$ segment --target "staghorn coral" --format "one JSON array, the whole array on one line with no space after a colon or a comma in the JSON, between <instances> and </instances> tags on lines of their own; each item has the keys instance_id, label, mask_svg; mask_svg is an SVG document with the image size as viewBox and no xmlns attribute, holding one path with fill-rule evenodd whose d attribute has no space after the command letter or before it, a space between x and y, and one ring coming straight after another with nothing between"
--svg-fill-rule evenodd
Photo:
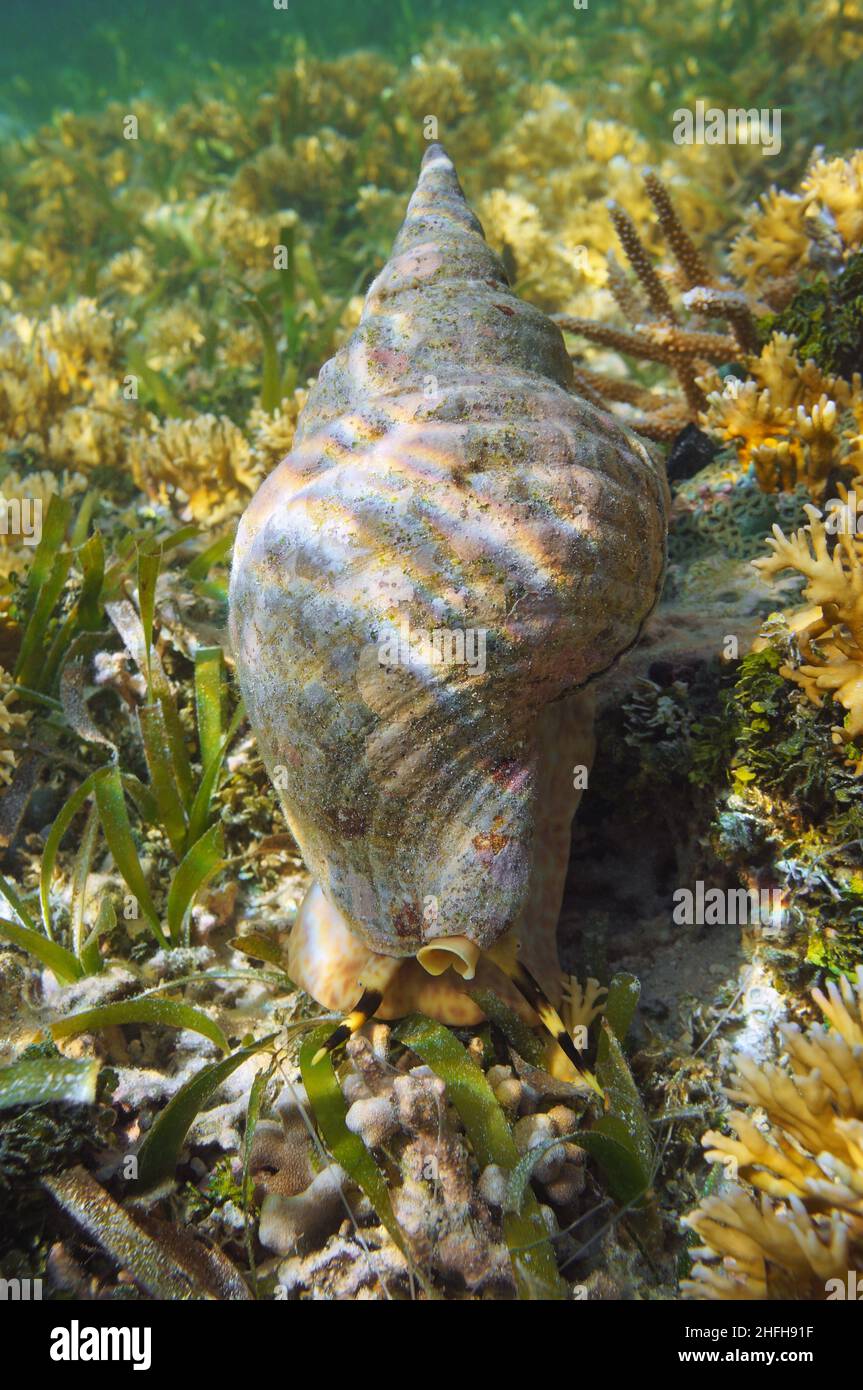
<instances>
[{"instance_id":1,"label":"staghorn coral","mask_svg":"<svg viewBox=\"0 0 863 1390\"><path fill-rule=\"evenodd\" d=\"M699 376L710 363L729 363L751 350L758 339L749 303L729 281L718 278L708 267L676 211L667 187L652 169L644 175L644 189L654 209L660 230L677 265L674 277L656 268L650 251L630 214L615 202L610 205L611 220L637 281L632 285L612 258L609 262L608 285L628 326L621 327L564 314L554 316L564 331L636 359L663 365L677 376L684 399L618 383L581 366L576 369L578 387L600 400L623 401L640 409L630 420L636 430L655 440L670 440L705 406L705 395ZM670 292L672 277L682 294L681 308L675 307ZM725 320L728 332L718 332L706 326L711 319Z\"/></svg>"},{"instance_id":2,"label":"staghorn coral","mask_svg":"<svg viewBox=\"0 0 863 1390\"><path fill-rule=\"evenodd\" d=\"M767 1124L757 1124L746 1112L733 1110L728 1118L737 1138L710 1131L703 1138L708 1160L734 1168L737 1180L723 1195L706 1198L684 1223L704 1242L691 1276L681 1287L689 1297L713 1299L826 1298L835 1279L845 1286L849 1271L863 1272L863 968L859 966L855 982L846 977L811 993L825 1021L804 1031L794 1024L779 1027L788 1068L737 1056L737 1074L728 1097L763 1112Z\"/></svg>"},{"instance_id":3,"label":"staghorn coral","mask_svg":"<svg viewBox=\"0 0 863 1390\"><path fill-rule=\"evenodd\" d=\"M803 480L817 494L831 468L840 464L853 420L837 423L834 416L847 408L853 387L838 375L829 376L813 361L796 359L794 335L780 331L783 320L775 320L773 339L761 347L758 333L771 323L770 310L785 309L810 273L823 273L815 301L800 290L790 322L810 337L812 320L823 321L824 346L818 357L826 367L847 361L855 332L853 313L858 278L849 279L839 292L843 269L859 247L863 214L859 160L812 161L798 195L769 191L749 214L728 255L728 266L743 286L715 273L690 237L663 181L651 170L643 180L662 235L674 259L676 271L654 264L653 248L630 214L612 202L611 219L636 279L634 285L610 256L607 283L627 326L559 314L561 327L605 349L666 368L677 376L683 399L577 365L578 386L590 400L622 403L634 427L654 439L671 439L692 418L723 442L736 442L741 468L753 467L764 491L789 490ZM740 362L746 378L721 377L715 366ZM828 286L836 282L836 303L825 304ZM673 284L682 291L679 308L668 291ZM725 333L708 327L714 320L725 321Z\"/></svg>"}]
</instances>

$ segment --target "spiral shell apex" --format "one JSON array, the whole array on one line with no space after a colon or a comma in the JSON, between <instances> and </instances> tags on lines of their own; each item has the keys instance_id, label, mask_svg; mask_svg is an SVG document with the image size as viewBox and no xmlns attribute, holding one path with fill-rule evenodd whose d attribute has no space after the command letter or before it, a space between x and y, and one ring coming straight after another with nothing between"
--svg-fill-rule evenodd
<instances>
[{"instance_id":1,"label":"spiral shell apex","mask_svg":"<svg viewBox=\"0 0 863 1390\"><path fill-rule=\"evenodd\" d=\"M543 313L517 298L463 195L451 159L438 144L429 148L390 259L369 289L358 328L322 371L300 418L293 450L261 487L240 522L229 593L231 632L246 707L297 842L327 901L372 952L409 957L430 940L461 938L484 950L524 918L537 846L535 833L553 765L571 752L565 739L549 753L549 731L561 727L560 705L633 643L658 597L665 563L666 483L643 446L614 420L571 394L571 366L560 332Z\"/></svg>"}]
</instances>

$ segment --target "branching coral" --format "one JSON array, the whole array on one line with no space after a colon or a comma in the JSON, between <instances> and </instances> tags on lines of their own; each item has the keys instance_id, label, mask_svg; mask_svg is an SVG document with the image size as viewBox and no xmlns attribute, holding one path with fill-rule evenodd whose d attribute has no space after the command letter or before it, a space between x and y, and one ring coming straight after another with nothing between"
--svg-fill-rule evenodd
<instances>
[{"instance_id":1,"label":"branching coral","mask_svg":"<svg viewBox=\"0 0 863 1390\"><path fill-rule=\"evenodd\" d=\"M849 160L813 158L797 195L771 188L747 213L743 230L738 235L729 253L729 265L751 294L757 295L774 308L783 308L806 271L819 265L844 262L863 245L863 155L858 150Z\"/></svg>"},{"instance_id":2,"label":"branching coral","mask_svg":"<svg viewBox=\"0 0 863 1390\"><path fill-rule=\"evenodd\" d=\"M848 522L857 512L851 505L851 495L840 486L841 497L826 521L816 507L807 505L808 524L788 538L777 525L768 543L773 553L753 562L763 575L772 576L789 569L805 577L804 595L811 605L788 618L804 661L799 665L783 664L781 674L799 685L812 703L820 707L827 692L848 711L843 724L833 730L834 743L844 745L850 762L863 772L863 753L856 745L863 735L863 539ZM863 476L854 481L863 493ZM829 526L836 538L832 547Z\"/></svg>"},{"instance_id":3,"label":"branching coral","mask_svg":"<svg viewBox=\"0 0 863 1390\"><path fill-rule=\"evenodd\" d=\"M743 1111L733 1111L729 1118L738 1138L708 1131L703 1140L709 1160L732 1167L738 1179L725 1195L707 1198L685 1220L704 1243L684 1291L691 1297L713 1299L826 1298L831 1290L828 1281L839 1280L844 1288L850 1271L863 1272L863 965L854 983L846 978L812 994L826 1022L804 1032L792 1024L779 1029L791 1070L771 1064L759 1066L743 1056L737 1059L738 1073L729 1097L764 1113L766 1124L758 1123Z\"/></svg>"},{"instance_id":4,"label":"branching coral","mask_svg":"<svg viewBox=\"0 0 863 1390\"><path fill-rule=\"evenodd\" d=\"M205 414L190 420L171 419L162 424L153 416L150 432L141 432L130 441L128 458L136 484L157 501L173 510L183 519L216 524L240 510L263 474L242 432L228 418Z\"/></svg>"},{"instance_id":5,"label":"branching coral","mask_svg":"<svg viewBox=\"0 0 863 1390\"><path fill-rule=\"evenodd\" d=\"M4 740L11 734L23 734L31 717L29 712L14 708L17 697L15 689L6 671L0 666L0 737ZM0 747L0 786L9 785L16 765L16 755L10 747Z\"/></svg>"},{"instance_id":6,"label":"branching coral","mask_svg":"<svg viewBox=\"0 0 863 1390\"><path fill-rule=\"evenodd\" d=\"M815 497L822 493L832 472L858 466L861 456L860 440L863 399L859 375L850 383L822 372L812 360L802 364L796 354L796 338L776 332L758 355L747 358L747 380L730 377L708 395L706 408L699 418L704 428L724 443L735 443L739 465L744 469L752 465L759 485L764 492L789 491L802 482Z\"/></svg>"},{"instance_id":7,"label":"branching coral","mask_svg":"<svg viewBox=\"0 0 863 1390\"><path fill-rule=\"evenodd\" d=\"M639 411L630 423L653 439L672 439L687 421L694 419L723 442L736 442L741 466L754 465L759 484L765 491L788 490L803 480L816 495L833 467L842 466L849 442L860 432L853 419L840 419L854 391L847 381L821 371L814 361L796 359L794 335L778 332L759 353L759 338L771 311L787 307L806 276L817 271L848 282L835 305L822 303L826 290L819 291L809 313L818 315L826 339L817 361L845 363L854 328L848 323L858 282L850 259L859 248L863 225L860 155L849 160L813 161L798 195L770 190L750 213L728 256L728 264L743 286L713 272L687 231L663 181L651 170L643 184L677 269L656 265L648 242L631 215L612 203L611 219L636 279L634 285L610 257L607 284L628 327L560 314L561 327L597 345L642 362L661 364L677 376L683 398L649 391L637 381L615 379L577 363L577 386L594 403L621 402ZM811 336L805 306L795 298L794 324ZM715 366L740 362L746 378L720 377ZM674 285L682 291L679 307L669 292ZM725 322L725 332L708 327L713 319ZM832 339L841 336L843 346L833 349Z\"/></svg>"},{"instance_id":8,"label":"branching coral","mask_svg":"<svg viewBox=\"0 0 863 1390\"><path fill-rule=\"evenodd\" d=\"M653 170L644 175L644 187L657 216L659 227L676 263L676 275L658 269L632 217L618 204L610 205L611 220L637 280L637 289L630 283L612 257L609 263L608 285L629 327L623 328L562 314L556 316L563 330L636 359L662 364L677 376L684 399L635 389L627 381L620 386L584 367L577 366L577 385L595 397L627 401L643 411L630 422L650 439L665 440L673 438L687 422L705 406L705 395L697 376L711 363L730 363L751 350L757 341L755 324L748 303L735 287L711 272L676 212L667 188ZM681 308L675 307L670 292L670 280L683 292ZM710 319L725 320L727 332L716 332L707 326Z\"/></svg>"},{"instance_id":9,"label":"branching coral","mask_svg":"<svg viewBox=\"0 0 863 1390\"><path fill-rule=\"evenodd\" d=\"M257 406L251 413L247 422L247 432L251 435L252 449L264 473L268 473L291 449L298 416L308 395L308 388L299 388L289 397L285 397L275 411L269 413Z\"/></svg>"},{"instance_id":10,"label":"branching coral","mask_svg":"<svg viewBox=\"0 0 863 1390\"><path fill-rule=\"evenodd\" d=\"M128 456L135 482L154 501L169 508L182 519L215 525L237 514L259 482L290 450L298 415L307 394L305 387L284 398L273 412L256 406L251 412L244 432L226 417L203 414L188 420L171 419L161 424L155 416L151 417L151 429L129 439Z\"/></svg>"},{"instance_id":11,"label":"branching coral","mask_svg":"<svg viewBox=\"0 0 863 1390\"><path fill-rule=\"evenodd\" d=\"M122 376L119 370L119 324L92 299L80 298L65 309L54 306L42 320L13 314L0 323L0 449L30 450L55 465L88 470L100 464L115 464L121 455L123 430L133 415L121 392Z\"/></svg>"}]
</instances>

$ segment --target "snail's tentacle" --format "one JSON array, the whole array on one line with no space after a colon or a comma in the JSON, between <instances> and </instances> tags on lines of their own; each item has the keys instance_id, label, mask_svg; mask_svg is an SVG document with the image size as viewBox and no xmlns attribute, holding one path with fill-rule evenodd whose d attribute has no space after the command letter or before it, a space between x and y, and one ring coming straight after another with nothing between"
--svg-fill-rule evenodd
<instances>
[{"instance_id":1,"label":"snail's tentacle","mask_svg":"<svg viewBox=\"0 0 863 1390\"><path fill-rule=\"evenodd\" d=\"M371 955L358 982L362 992L356 1004L326 1040L313 1059L313 1065L349 1041L376 1013L382 1003L387 989L404 964L402 958Z\"/></svg>"},{"instance_id":2,"label":"snail's tentacle","mask_svg":"<svg viewBox=\"0 0 863 1390\"><path fill-rule=\"evenodd\" d=\"M354 1010L346 1016L316 1053L313 1059L313 1065L317 1065L326 1055L335 1051L348 1041L376 1012L382 1001L382 991L374 989L365 989L362 994Z\"/></svg>"},{"instance_id":3,"label":"snail's tentacle","mask_svg":"<svg viewBox=\"0 0 863 1390\"><path fill-rule=\"evenodd\" d=\"M517 956L517 944L513 936L509 936L485 953L503 972L538 1016L542 1025L575 1069L578 1077L601 1095L602 1089L591 1073L585 1070L578 1050L560 1015L536 979Z\"/></svg>"}]
</instances>

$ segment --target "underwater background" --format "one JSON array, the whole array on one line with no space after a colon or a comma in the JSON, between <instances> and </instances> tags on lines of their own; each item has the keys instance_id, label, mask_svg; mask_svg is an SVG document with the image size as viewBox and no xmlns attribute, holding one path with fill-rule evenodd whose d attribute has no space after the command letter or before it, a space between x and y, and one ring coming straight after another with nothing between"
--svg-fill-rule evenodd
<instances>
[{"instance_id":1,"label":"underwater background","mask_svg":"<svg viewBox=\"0 0 863 1390\"><path fill-rule=\"evenodd\" d=\"M863 518L863 149L863 9L858 0L647 0L643 3L322 3L41 4L5 0L0 30L0 893L0 1277L44 1280L47 1298L824 1299L863 1259ZM584 1069L555 1074L541 1030L488 990L474 993L482 1023L452 1028L417 1013L401 1023L369 1022L335 1059L315 1060L337 1022L286 973L287 940L310 881L241 705L227 633L228 577L236 526L254 492L287 453L316 375L358 325L366 291L386 262L430 140L442 141L515 293L560 325L583 399L627 425L668 469L668 565L662 599L640 640L597 688L596 757L576 819L558 939L563 975L556 1004ZM731 112L754 113L735 139Z\"/></svg>"}]
</instances>

